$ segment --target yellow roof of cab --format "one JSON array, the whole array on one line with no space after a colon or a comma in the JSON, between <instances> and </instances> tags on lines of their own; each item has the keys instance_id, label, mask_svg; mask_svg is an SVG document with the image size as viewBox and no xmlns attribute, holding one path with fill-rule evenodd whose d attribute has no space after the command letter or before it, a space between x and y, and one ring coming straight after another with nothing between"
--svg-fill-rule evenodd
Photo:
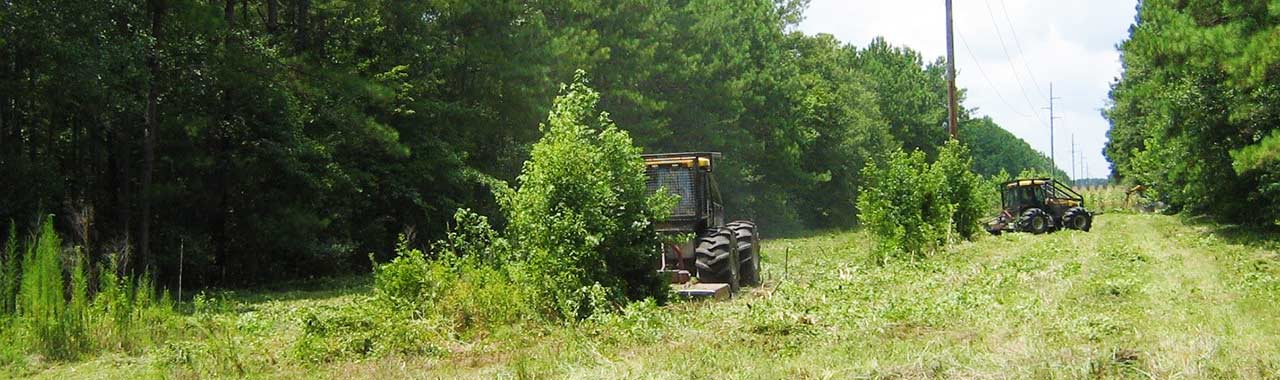
<instances>
[{"instance_id":1,"label":"yellow roof of cab","mask_svg":"<svg viewBox=\"0 0 1280 380\"><path fill-rule=\"evenodd\" d=\"M1043 179L1025 179L1008 183L1006 186L1009 188L1022 187L1037 185L1042 185L1050 182L1049 180Z\"/></svg>"},{"instance_id":2,"label":"yellow roof of cab","mask_svg":"<svg viewBox=\"0 0 1280 380\"><path fill-rule=\"evenodd\" d=\"M697 166L701 168L705 168L710 166L710 159L706 157L685 156L683 157L669 157L647 158L645 160L646 165L651 166L676 165L678 166L691 167L695 164L695 159L697 162Z\"/></svg>"}]
</instances>

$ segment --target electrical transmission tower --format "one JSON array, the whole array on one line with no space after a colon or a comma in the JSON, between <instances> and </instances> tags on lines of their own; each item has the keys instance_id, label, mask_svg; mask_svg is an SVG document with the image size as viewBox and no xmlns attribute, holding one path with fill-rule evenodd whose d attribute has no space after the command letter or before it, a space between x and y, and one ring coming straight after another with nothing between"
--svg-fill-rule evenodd
<instances>
[{"instance_id":1,"label":"electrical transmission tower","mask_svg":"<svg viewBox=\"0 0 1280 380\"><path fill-rule=\"evenodd\" d=\"M1053 96L1053 84L1051 81L1050 86L1049 106L1047 108L1050 112L1049 122L1050 132L1050 151L1051 165L1050 172L1052 176L1053 170L1056 166L1055 147L1054 132L1055 120L1061 118L1056 116L1055 115L1055 109L1054 105L1055 101L1061 99Z\"/></svg>"}]
</instances>

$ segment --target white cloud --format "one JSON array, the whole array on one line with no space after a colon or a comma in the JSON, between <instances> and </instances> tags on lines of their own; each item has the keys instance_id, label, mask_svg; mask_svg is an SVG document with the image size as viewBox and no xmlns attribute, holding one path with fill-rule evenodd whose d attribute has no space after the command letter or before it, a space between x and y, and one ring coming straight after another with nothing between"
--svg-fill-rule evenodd
<instances>
[{"instance_id":1,"label":"white cloud","mask_svg":"<svg viewBox=\"0 0 1280 380\"><path fill-rule=\"evenodd\" d=\"M1109 168L1101 153L1109 123L1098 112L1105 106L1110 83L1120 75L1119 55L1114 46L1125 38L1134 16L1136 1L1095 0L1073 1L998 0L955 0L954 5L958 85L968 90L967 107L979 109L978 115L989 115L1005 128L1032 144L1037 149L1049 154L1048 111L1039 109L1048 105L1049 82L1053 82L1054 96L1062 98L1055 105L1057 117L1055 146L1057 162L1066 171L1071 172L1071 135L1075 135L1077 149L1089 163L1088 177L1107 176ZM944 0L845 1L837 0L812 0L800 30L808 34L829 33L846 42L864 47L873 37L884 36L891 44L908 46L919 51L929 60L945 55Z\"/></svg>"}]
</instances>

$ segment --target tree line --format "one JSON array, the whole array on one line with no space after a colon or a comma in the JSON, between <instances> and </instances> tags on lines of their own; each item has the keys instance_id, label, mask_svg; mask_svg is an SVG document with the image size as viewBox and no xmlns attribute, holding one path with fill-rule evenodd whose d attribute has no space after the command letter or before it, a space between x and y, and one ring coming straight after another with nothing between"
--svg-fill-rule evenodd
<instances>
[{"instance_id":1,"label":"tree line","mask_svg":"<svg viewBox=\"0 0 1280 380\"><path fill-rule=\"evenodd\" d=\"M155 273L162 283L173 284L182 267L188 284L230 285L366 268L370 252L387 259L401 234L417 245L441 237L458 208L468 207L505 225L490 187L516 179L561 84L581 68L600 94L599 107L648 152L723 151L717 175L731 217L754 219L772 235L812 228L850 227L856 223L860 169L900 148L934 158L947 138L943 62L878 38L864 48L795 31L806 5L803 0L433 1L345 0L34 0L0 2L0 221L30 232L50 213L74 245L84 246L91 263L114 261L122 271ZM982 175L1050 167L1047 159L990 120L964 110L960 130Z\"/></svg>"},{"instance_id":2,"label":"tree line","mask_svg":"<svg viewBox=\"0 0 1280 380\"><path fill-rule=\"evenodd\" d=\"M1280 219L1280 160L1280 137L1275 134L1280 123L1280 54L1280 39L1274 38L1280 25L1274 4L1257 1L1231 2L1193 2L1162 0L1142 0L1128 39L1120 45L1124 74L1112 87L1110 95L1113 104L1103 112L1112 125L1104 153L1113 165L1113 176L1149 187L1147 193L1167 202L1174 210L1216 217L1226 222L1271 225Z\"/></svg>"}]
</instances>

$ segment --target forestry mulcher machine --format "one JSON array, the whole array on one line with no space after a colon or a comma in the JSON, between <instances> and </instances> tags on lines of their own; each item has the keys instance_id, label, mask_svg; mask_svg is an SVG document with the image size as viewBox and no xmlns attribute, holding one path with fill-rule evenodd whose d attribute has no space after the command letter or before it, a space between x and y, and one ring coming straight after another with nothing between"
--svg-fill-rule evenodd
<instances>
[{"instance_id":1,"label":"forestry mulcher machine","mask_svg":"<svg viewBox=\"0 0 1280 380\"><path fill-rule=\"evenodd\" d=\"M687 297L707 296L724 299L739 290L740 286L754 286L760 284L760 246L755 224L750 221L737 221L725 223L723 206L718 187L712 175L721 153L703 152L642 155L646 164L647 186L650 192L664 190L680 198L668 219L656 223L658 232L664 236L659 271L670 278L676 292Z\"/></svg>"},{"instance_id":2,"label":"forestry mulcher machine","mask_svg":"<svg viewBox=\"0 0 1280 380\"><path fill-rule=\"evenodd\" d=\"M1083 196L1060 182L1049 178L1013 180L1000 185L1002 204L1001 214L987 225L988 232L997 235L1003 232L1027 232L1038 234L1055 231L1064 228L1085 231L1091 230L1093 215L1085 209Z\"/></svg>"}]
</instances>

